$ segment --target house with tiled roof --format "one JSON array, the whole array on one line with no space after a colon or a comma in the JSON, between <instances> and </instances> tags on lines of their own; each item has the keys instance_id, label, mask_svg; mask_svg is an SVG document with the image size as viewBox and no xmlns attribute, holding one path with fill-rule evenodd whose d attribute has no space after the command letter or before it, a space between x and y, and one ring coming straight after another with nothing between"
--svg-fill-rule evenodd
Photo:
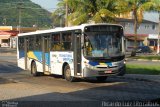
<instances>
[{"instance_id":1,"label":"house with tiled roof","mask_svg":"<svg viewBox=\"0 0 160 107\"><path fill-rule=\"evenodd\" d=\"M24 27L18 28L20 27L6 26L0 26L0 46L3 47L8 47L15 48L16 46L16 37L19 32L20 31L24 33L25 32L29 32L34 31L37 29L34 27Z\"/></svg>"},{"instance_id":2,"label":"house with tiled roof","mask_svg":"<svg viewBox=\"0 0 160 107\"><path fill-rule=\"evenodd\" d=\"M151 50L156 50L157 47L159 30L158 27L158 22L155 22L146 20L142 20L141 24L138 26L137 33L137 40L138 46L144 46L142 45L149 46L153 49ZM116 19L117 23L121 24L124 28L125 39L125 43L126 51L131 51L134 47L135 34L134 33L134 21L135 20L131 19L118 18Z\"/></svg>"}]
</instances>

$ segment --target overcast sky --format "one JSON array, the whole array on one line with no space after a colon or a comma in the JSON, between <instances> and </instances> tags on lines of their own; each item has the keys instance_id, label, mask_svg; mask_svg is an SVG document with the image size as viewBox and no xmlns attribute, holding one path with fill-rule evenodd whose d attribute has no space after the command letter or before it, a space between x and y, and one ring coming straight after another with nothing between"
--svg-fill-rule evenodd
<instances>
[{"instance_id":1,"label":"overcast sky","mask_svg":"<svg viewBox=\"0 0 160 107\"><path fill-rule=\"evenodd\" d=\"M58 0L30 0L36 3L37 4L42 5L40 6L46 9L51 12L53 12L56 8L56 6L58 2ZM159 16L159 14L157 13L148 13L144 15L144 18L148 20L155 21L153 22L158 22Z\"/></svg>"}]
</instances>

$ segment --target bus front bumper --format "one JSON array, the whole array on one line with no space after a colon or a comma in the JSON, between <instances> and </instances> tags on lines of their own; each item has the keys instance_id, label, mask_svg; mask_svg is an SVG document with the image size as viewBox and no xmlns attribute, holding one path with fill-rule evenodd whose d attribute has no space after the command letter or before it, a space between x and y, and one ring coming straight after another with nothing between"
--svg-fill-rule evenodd
<instances>
[{"instance_id":1,"label":"bus front bumper","mask_svg":"<svg viewBox=\"0 0 160 107\"><path fill-rule=\"evenodd\" d=\"M122 66L113 68L101 69L93 69L86 67L83 69L83 77L90 77L105 76L118 75L124 73L125 73L126 69L125 65Z\"/></svg>"}]
</instances>

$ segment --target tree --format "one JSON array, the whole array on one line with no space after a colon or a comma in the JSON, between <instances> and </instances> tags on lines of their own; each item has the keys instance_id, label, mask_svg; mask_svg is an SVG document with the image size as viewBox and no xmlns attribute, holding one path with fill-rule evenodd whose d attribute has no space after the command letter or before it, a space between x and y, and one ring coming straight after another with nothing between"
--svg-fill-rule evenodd
<instances>
[{"instance_id":1,"label":"tree","mask_svg":"<svg viewBox=\"0 0 160 107\"><path fill-rule=\"evenodd\" d=\"M102 1L96 0L77 0L77 1L79 5L80 6L76 6L75 10L70 16L69 14L69 18L72 24L75 25L76 25L88 22L89 21L94 21L96 23L100 23L109 22L107 23L115 22L115 20L116 16L122 12L123 12L124 8L126 4L124 1L125 0L100 0Z\"/></svg>"},{"instance_id":2,"label":"tree","mask_svg":"<svg viewBox=\"0 0 160 107\"><path fill-rule=\"evenodd\" d=\"M137 46L137 31L138 27L142 21L143 19L143 13L147 11L151 11L154 7L154 4L155 0L127 0L125 1L129 4L128 5L126 9L131 12L133 13L134 25L134 31L135 37L134 46L134 50L133 50L131 55L135 56L136 55L136 51L135 53Z\"/></svg>"},{"instance_id":3,"label":"tree","mask_svg":"<svg viewBox=\"0 0 160 107\"><path fill-rule=\"evenodd\" d=\"M55 27L60 26L64 26L64 20L65 16L64 18L65 14L64 7L65 3L64 0L59 0L59 3L57 5L58 8L52 13L52 18L54 26L57 26Z\"/></svg>"},{"instance_id":4,"label":"tree","mask_svg":"<svg viewBox=\"0 0 160 107\"><path fill-rule=\"evenodd\" d=\"M154 7L156 7L152 9L156 11L159 12L160 12L160 1L158 0L154 0Z\"/></svg>"},{"instance_id":5,"label":"tree","mask_svg":"<svg viewBox=\"0 0 160 107\"><path fill-rule=\"evenodd\" d=\"M68 6L68 22L72 25L77 25L88 22L89 21L93 21L97 23L109 22L113 22L115 21L115 17L125 10L125 8L127 5L127 3L123 0L100 0L102 1L96 0L60 0L58 8L55 12L54 12L55 14L57 10L58 12L57 12L59 15L60 11L59 11L60 9L62 14L65 13L65 9L66 3Z\"/></svg>"}]
</instances>

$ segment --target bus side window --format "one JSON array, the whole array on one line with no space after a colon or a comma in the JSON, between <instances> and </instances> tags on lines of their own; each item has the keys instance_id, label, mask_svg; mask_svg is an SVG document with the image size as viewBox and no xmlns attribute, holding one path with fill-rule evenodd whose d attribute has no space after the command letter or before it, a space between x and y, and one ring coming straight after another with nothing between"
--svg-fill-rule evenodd
<instances>
[{"instance_id":1,"label":"bus side window","mask_svg":"<svg viewBox=\"0 0 160 107\"><path fill-rule=\"evenodd\" d=\"M34 44L35 46L35 41L34 36L30 36L29 39L29 50L32 51L33 51L35 47Z\"/></svg>"},{"instance_id":2,"label":"bus side window","mask_svg":"<svg viewBox=\"0 0 160 107\"><path fill-rule=\"evenodd\" d=\"M60 42L60 34L53 34L52 37L52 51L60 51L62 47L62 44Z\"/></svg>"},{"instance_id":3,"label":"bus side window","mask_svg":"<svg viewBox=\"0 0 160 107\"><path fill-rule=\"evenodd\" d=\"M18 42L19 40L18 44L19 42L19 50L24 50L24 38L19 38Z\"/></svg>"},{"instance_id":4,"label":"bus side window","mask_svg":"<svg viewBox=\"0 0 160 107\"><path fill-rule=\"evenodd\" d=\"M37 37L36 35L35 46L35 50L40 51L42 46L41 45L41 36L39 34Z\"/></svg>"},{"instance_id":5,"label":"bus side window","mask_svg":"<svg viewBox=\"0 0 160 107\"><path fill-rule=\"evenodd\" d=\"M65 34L66 33L62 34L62 45L63 43L64 50L71 50L71 42L72 40L71 33L67 33Z\"/></svg>"}]
</instances>

